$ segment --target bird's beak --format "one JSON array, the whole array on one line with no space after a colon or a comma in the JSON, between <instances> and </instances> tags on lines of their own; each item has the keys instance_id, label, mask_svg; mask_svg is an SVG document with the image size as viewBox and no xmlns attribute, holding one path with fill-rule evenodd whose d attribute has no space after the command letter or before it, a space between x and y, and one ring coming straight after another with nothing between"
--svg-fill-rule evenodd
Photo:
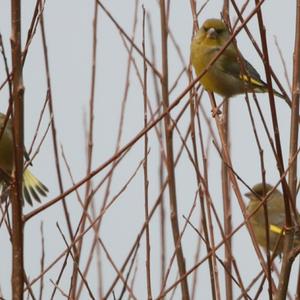
<instances>
[{"instance_id":1,"label":"bird's beak","mask_svg":"<svg viewBox=\"0 0 300 300\"><path fill-rule=\"evenodd\" d=\"M214 28L210 28L207 32L207 37L211 39L216 39L217 35L217 33L215 29Z\"/></svg>"}]
</instances>

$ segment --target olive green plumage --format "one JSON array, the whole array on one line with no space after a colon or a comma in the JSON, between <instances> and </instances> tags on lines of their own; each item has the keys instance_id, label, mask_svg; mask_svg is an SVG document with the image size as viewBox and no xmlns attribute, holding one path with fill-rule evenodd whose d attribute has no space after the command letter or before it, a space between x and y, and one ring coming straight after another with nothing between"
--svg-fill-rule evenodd
<instances>
[{"instance_id":1,"label":"olive green plumage","mask_svg":"<svg viewBox=\"0 0 300 300\"><path fill-rule=\"evenodd\" d=\"M260 76L253 66L245 59L241 55L236 48L233 43L230 43L215 62L208 70L206 74L200 79L200 82L207 91L216 93L227 98L247 92L267 92L268 90L267 85L261 80ZM218 19L207 19L196 34L191 44L191 62L194 67L196 74L199 75L203 72L210 62L218 53L230 38L230 34L224 22ZM273 91L275 95L285 99L280 93ZM243 67L245 72L242 72Z\"/></svg>"},{"instance_id":2,"label":"olive green plumage","mask_svg":"<svg viewBox=\"0 0 300 300\"><path fill-rule=\"evenodd\" d=\"M285 206L283 196L281 192L275 189L266 201L269 227L269 246L271 251L274 252L276 249L276 254L280 254L283 249L283 236L284 232L283 230L285 222ZM259 205L261 205L259 209L253 215L249 220L253 228L254 233L258 244L265 248L267 246L264 208L261 202L266 196L274 187L266 183L265 187L265 191L262 183L260 183L255 185L252 189L254 193L250 192L245 194L250 200L248 204L246 209L248 214L250 215L256 210ZM299 233L295 237L294 242L295 246L300 246L300 238ZM300 220L299 214L298 219Z\"/></svg>"},{"instance_id":3,"label":"olive green plumage","mask_svg":"<svg viewBox=\"0 0 300 300\"><path fill-rule=\"evenodd\" d=\"M7 122L4 131L3 131L6 116L0 112L0 135L3 130L2 135L0 138L0 167L1 171L0 178L0 183L2 190L2 200L4 200L8 194L9 179L13 171L14 165L13 145L12 122L10 119ZM28 167L24 170L23 177L23 198L31 205L33 204L32 199L40 202L40 196L46 196L48 191L47 187L40 182L28 169Z\"/></svg>"}]
</instances>

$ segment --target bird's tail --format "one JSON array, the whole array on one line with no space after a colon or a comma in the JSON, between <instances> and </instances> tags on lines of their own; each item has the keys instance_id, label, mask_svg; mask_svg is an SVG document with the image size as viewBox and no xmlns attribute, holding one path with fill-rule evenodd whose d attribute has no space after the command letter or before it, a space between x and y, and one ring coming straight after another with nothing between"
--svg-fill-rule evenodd
<instances>
[{"instance_id":1,"label":"bird's tail","mask_svg":"<svg viewBox=\"0 0 300 300\"><path fill-rule=\"evenodd\" d=\"M274 95L280 98L286 102L289 106L290 108L292 107L290 98L289 98L287 94L282 94L281 92L277 92L279 91L273 89L273 91ZM263 91L267 93L268 91L268 89L267 84L263 83L265 84L265 88L264 86L265 90Z\"/></svg>"},{"instance_id":2,"label":"bird's tail","mask_svg":"<svg viewBox=\"0 0 300 300\"><path fill-rule=\"evenodd\" d=\"M23 178L23 196L27 203L31 205L33 204L32 199L36 200L37 202L41 202L40 198L41 196L45 197L46 196L48 192L48 188L41 182L26 168L24 171Z\"/></svg>"},{"instance_id":3,"label":"bird's tail","mask_svg":"<svg viewBox=\"0 0 300 300\"><path fill-rule=\"evenodd\" d=\"M260 79L259 75L256 76L256 78L252 76L248 75L240 75L240 78L245 82L250 84L250 92L252 88L254 92L261 93L267 93L268 91L268 85L264 81ZM282 99L291 107L291 101L288 95L287 94L283 94L273 89L273 91L274 95ZM252 66L248 64L248 68L251 66L252 69Z\"/></svg>"},{"instance_id":4,"label":"bird's tail","mask_svg":"<svg viewBox=\"0 0 300 300\"><path fill-rule=\"evenodd\" d=\"M273 89L273 91L274 95L282 99L291 107L291 101L289 97L287 96L289 95L285 95Z\"/></svg>"},{"instance_id":5,"label":"bird's tail","mask_svg":"<svg viewBox=\"0 0 300 300\"><path fill-rule=\"evenodd\" d=\"M32 199L36 200L37 202L41 202L40 198L41 196L45 197L46 196L48 192L48 188L42 183L26 168L24 171L23 178L23 192L22 190L23 196L23 205L24 203L24 198L28 204L33 205ZM1 180L0 183L0 203L6 202L9 196L10 192L10 185L8 181L9 180Z\"/></svg>"}]
</instances>

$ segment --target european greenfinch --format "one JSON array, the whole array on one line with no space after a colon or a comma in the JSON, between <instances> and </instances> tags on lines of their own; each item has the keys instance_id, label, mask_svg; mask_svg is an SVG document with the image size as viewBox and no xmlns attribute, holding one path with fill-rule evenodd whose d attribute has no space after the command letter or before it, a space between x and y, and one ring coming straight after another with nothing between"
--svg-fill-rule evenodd
<instances>
[{"instance_id":1,"label":"european greenfinch","mask_svg":"<svg viewBox=\"0 0 300 300\"><path fill-rule=\"evenodd\" d=\"M283 196L281 192L275 189L270 196L266 199L267 210L269 229L269 247L271 251L277 254L281 253L283 249L284 232L285 216L285 206ZM258 183L252 188L253 192L249 192L245 194L250 200L246 209L247 213L250 215L252 215L249 220L253 228L254 233L258 244L264 248L267 246L265 213L264 212L264 208L261 202L266 196L273 188L271 185L267 184L265 186L265 191L262 183ZM294 247L300 246L300 234L296 231L294 238ZM257 212L256 210L259 205L261 205ZM300 222L300 218L298 214L298 218ZM256 211L253 215L251 214Z\"/></svg>"},{"instance_id":2,"label":"european greenfinch","mask_svg":"<svg viewBox=\"0 0 300 300\"><path fill-rule=\"evenodd\" d=\"M0 170L1 168L0 177L0 184L2 192L2 201L6 199L10 183L10 177L13 171L14 167L13 142L12 123L11 119L8 120L4 129L5 121L6 117L5 114L0 113L0 135L2 132L2 136L0 138ZM24 169L23 178L23 198L31 205L33 204L32 199L34 199L40 203L40 196L46 196L48 191L47 187L43 184L29 171L28 167Z\"/></svg>"},{"instance_id":3,"label":"european greenfinch","mask_svg":"<svg viewBox=\"0 0 300 300\"><path fill-rule=\"evenodd\" d=\"M259 93L269 91L266 83L262 81L259 74L249 62L243 58L236 48L233 43L230 43L215 62L209 68L205 75L200 78L200 82L207 91L216 93L227 98L247 92L255 92ZM218 19L207 19L196 34L191 44L191 62L198 77L203 72L213 58L217 55L220 50L230 38L230 34L228 29L223 21ZM273 90L274 94L284 99L286 98L279 93Z\"/></svg>"}]
</instances>

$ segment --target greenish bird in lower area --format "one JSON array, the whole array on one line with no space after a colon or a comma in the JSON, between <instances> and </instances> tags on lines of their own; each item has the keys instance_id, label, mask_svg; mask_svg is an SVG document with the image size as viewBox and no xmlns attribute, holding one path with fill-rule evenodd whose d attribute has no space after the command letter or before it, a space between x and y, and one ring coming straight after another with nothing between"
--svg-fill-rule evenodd
<instances>
[{"instance_id":1,"label":"greenish bird in lower area","mask_svg":"<svg viewBox=\"0 0 300 300\"><path fill-rule=\"evenodd\" d=\"M10 181L11 175L14 169L13 138L12 126L12 121L9 117L5 125L6 115L0 112L0 170L1 168L0 177L0 184L2 192L2 201L6 199L9 191ZM23 175L23 199L32 206L34 198L37 202L41 202L40 198L41 196L45 197L48 191L47 187L42 183L29 171L28 167L25 167Z\"/></svg>"},{"instance_id":2,"label":"greenish bird in lower area","mask_svg":"<svg viewBox=\"0 0 300 300\"><path fill-rule=\"evenodd\" d=\"M272 193L268 197L266 201L269 229L269 246L270 250L278 255L282 253L283 249L285 217L285 208L284 199L282 193L275 188ZM265 184L265 189L263 184L260 183L255 185L252 189L253 192L249 192L244 195L250 199L250 200L246 208L248 215L252 215L249 220L252 226L257 241L259 245L266 249L267 245L266 226L264 207L261 202L274 187L269 184ZM294 242L294 246L296 247L300 246L300 233L295 231ZM300 222L300 217L298 214L298 219Z\"/></svg>"}]
</instances>

